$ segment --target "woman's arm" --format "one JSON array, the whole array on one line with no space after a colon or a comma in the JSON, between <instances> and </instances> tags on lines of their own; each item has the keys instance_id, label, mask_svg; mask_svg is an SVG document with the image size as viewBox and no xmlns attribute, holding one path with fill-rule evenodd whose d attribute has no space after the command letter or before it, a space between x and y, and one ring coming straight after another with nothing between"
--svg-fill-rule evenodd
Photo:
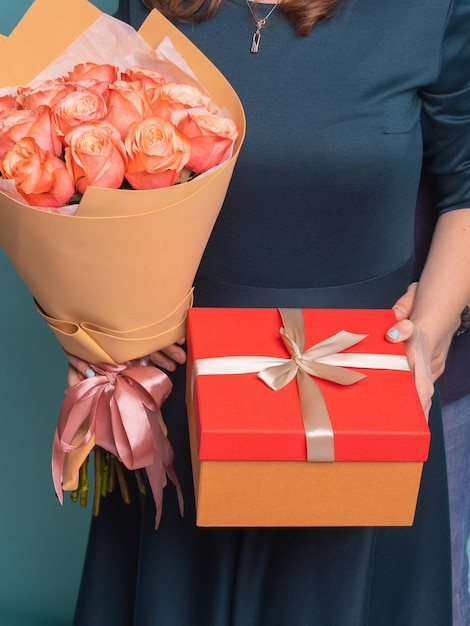
<instances>
[{"instance_id":1,"label":"woman's arm","mask_svg":"<svg viewBox=\"0 0 470 626\"><path fill-rule=\"evenodd\" d=\"M427 413L430 407L434 383L444 369L445 361L452 337L460 322L460 314L470 299L470 209L461 209L442 214L439 218L435 229L430 250L418 285L413 286L396 304L397 318L406 308L410 312L408 318L399 320L387 334L389 341L404 341L423 407Z\"/></svg>"}]
</instances>

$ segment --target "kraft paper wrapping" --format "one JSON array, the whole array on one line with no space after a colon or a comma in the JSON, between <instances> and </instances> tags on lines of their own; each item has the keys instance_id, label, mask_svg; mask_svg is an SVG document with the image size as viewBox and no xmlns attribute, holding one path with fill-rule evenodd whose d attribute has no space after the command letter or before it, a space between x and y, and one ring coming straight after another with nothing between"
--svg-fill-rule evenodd
<instances>
[{"instance_id":1,"label":"kraft paper wrapping","mask_svg":"<svg viewBox=\"0 0 470 626\"><path fill-rule=\"evenodd\" d=\"M138 33L154 50L166 36L189 64L193 73L219 106L226 109L239 128L239 136L232 157L221 166L187 183L164 189L146 191L101 189L93 187L87 189L74 216L67 216L32 208L0 192L0 244L36 300L37 307L65 350L89 362L116 364L140 357L166 346L184 336L186 311L191 304L193 280L208 239L223 202L244 135L245 123L243 108L231 85L207 58L165 18L153 10ZM10 36L2 42L2 65L0 69L0 88L29 82L102 14L86 0L36 0Z\"/></svg>"}]
</instances>

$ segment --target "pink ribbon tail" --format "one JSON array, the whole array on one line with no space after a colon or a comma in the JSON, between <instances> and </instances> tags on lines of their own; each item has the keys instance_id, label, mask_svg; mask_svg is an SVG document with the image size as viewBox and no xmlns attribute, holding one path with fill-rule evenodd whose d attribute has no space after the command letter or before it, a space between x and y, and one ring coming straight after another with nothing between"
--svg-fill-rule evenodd
<instances>
[{"instance_id":1,"label":"pink ribbon tail","mask_svg":"<svg viewBox=\"0 0 470 626\"><path fill-rule=\"evenodd\" d=\"M95 376L87 378L67 389L60 409L57 428L54 437L52 456L52 470L54 486L59 502L63 501L63 474L66 463L72 464L72 453L94 444L115 455L129 470L146 469L157 510L156 527L160 519L163 489L167 483L166 472L176 485L181 511L182 507L181 490L172 466L173 450L160 422L159 412L162 404L171 392L172 384L168 376L156 367L127 363L119 366L103 365L92 365Z\"/></svg>"},{"instance_id":2,"label":"pink ribbon tail","mask_svg":"<svg viewBox=\"0 0 470 626\"><path fill-rule=\"evenodd\" d=\"M176 489L179 508L182 517L184 514L184 506L182 492L180 484L173 467L173 463L174 453L168 439L162 429L162 426L159 420L153 420L151 424L155 452L154 461L150 466L146 467L146 471L152 492L156 508L155 528L158 528L161 517L162 509L163 489L167 484L167 476L169 476Z\"/></svg>"}]
</instances>

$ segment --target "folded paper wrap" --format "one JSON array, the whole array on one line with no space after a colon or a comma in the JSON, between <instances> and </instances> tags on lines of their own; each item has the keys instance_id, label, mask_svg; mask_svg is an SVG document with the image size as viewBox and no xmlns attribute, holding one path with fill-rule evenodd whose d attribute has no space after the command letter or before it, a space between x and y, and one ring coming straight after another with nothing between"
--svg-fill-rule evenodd
<instances>
[{"instance_id":1,"label":"folded paper wrap","mask_svg":"<svg viewBox=\"0 0 470 626\"><path fill-rule=\"evenodd\" d=\"M96 375L69 388L62 405L53 445L53 479L60 502L63 489L77 489L79 468L96 444L118 458L130 471L145 468L156 505L156 526L161 516L162 491L168 474L176 485L182 511L182 501L179 485L172 466L173 454L159 410L172 387L169 378L157 368L141 366L141 358L184 337L187 309L191 306L194 276L224 199L245 132L244 114L239 99L229 83L211 62L163 16L153 9L139 32L104 14L86 0L35 0L11 35L1 40L0 91L6 93L14 87L45 77L69 57L74 65L81 62L114 62L117 47L120 54L146 57L157 49L170 74L184 82L190 63L190 82L197 82L238 126L238 136L232 153L222 164L188 182L157 190L121 190L87 187L75 214L67 215L34 208L0 191L0 245L33 295L37 308L67 353L92 364ZM181 64L169 61L168 52L178 53ZM98 26L105 38L90 35Z\"/></svg>"},{"instance_id":2,"label":"folded paper wrap","mask_svg":"<svg viewBox=\"0 0 470 626\"><path fill-rule=\"evenodd\" d=\"M89 362L117 364L151 353L181 338L184 334L186 312L191 303L193 279L208 239L223 202L243 138L245 125L243 109L233 88L209 60L165 18L153 10L139 32L153 49L168 36L176 49L191 65L192 71L217 104L226 110L238 126L239 134L233 156L217 168L186 183L163 189L144 191L103 189L88 187L74 216L66 216L32 208L0 193L0 244L19 274L34 296L38 309L66 351ZM52 62L81 33L102 14L86 0L36 0L12 34L2 44L2 65L0 69L0 87L19 84L32 80L45 64Z\"/></svg>"}]
</instances>

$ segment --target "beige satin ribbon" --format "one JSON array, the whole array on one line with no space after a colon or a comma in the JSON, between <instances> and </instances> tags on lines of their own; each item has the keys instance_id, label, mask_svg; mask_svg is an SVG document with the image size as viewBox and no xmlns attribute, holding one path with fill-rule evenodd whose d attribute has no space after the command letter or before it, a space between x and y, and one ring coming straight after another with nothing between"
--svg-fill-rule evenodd
<instances>
[{"instance_id":1,"label":"beige satin ribbon","mask_svg":"<svg viewBox=\"0 0 470 626\"><path fill-rule=\"evenodd\" d=\"M255 373L273 390L278 391L296 378L298 386L300 407L306 438L308 461L334 461L334 434L326 405L320 389L313 377L322 378L343 385L355 384L366 375L342 367L376 368L406 371L410 369L406 357L399 355L356 353L338 353L364 340L368 336L345 331L341 331L304 351L304 323L302 309L279 309L284 327L280 329L281 336L290 355L289 359L265 356L243 356L217 357L197 360L193 363L192 380L192 392L196 376L207 375Z\"/></svg>"}]
</instances>

